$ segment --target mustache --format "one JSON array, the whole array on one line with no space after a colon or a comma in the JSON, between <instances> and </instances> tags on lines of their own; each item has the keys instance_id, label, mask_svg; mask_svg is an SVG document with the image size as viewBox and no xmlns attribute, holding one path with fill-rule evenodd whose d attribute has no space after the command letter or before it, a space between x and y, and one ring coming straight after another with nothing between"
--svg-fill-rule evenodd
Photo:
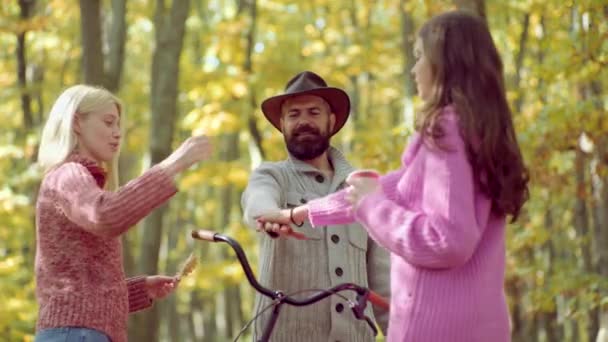
<instances>
[{"instance_id":1,"label":"mustache","mask_svg":"<svg viewBox=\"0 0 608 342\"><path fill-rule=\"evenodd\" d=\"M302 126L302 127L295 129L292 133L293 136L298 136L302 134L307 134L305 133L311 134L320 135L320 130L315 128L311 126Z\"/></svg>"}]
</instances>

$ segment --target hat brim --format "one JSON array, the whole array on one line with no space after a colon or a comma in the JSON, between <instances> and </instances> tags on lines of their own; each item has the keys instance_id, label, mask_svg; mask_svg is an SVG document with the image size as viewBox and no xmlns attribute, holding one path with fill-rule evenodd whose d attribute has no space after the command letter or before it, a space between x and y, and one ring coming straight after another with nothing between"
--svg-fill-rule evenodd
<instances>
[{"instance_id":1,"label":"hat brim","mask_svg":"<svg viewBox=\"0 0 608 342\"><path fill-rule=\"evenodd\" d=\"M350 103L348 95L341 89L330 87L323 87L325 88L320 88L285 94L271 97L263 101L261 107L264 114L268 121L281 132L280 120L281 116L281 105L288 99L296 96L309 95L318 96L327 101L331 108L332 113L336 115L336 120L332 134L333 135L339 131L343 127L347 120L350 112Z\"/></svg>"}]
</instances>

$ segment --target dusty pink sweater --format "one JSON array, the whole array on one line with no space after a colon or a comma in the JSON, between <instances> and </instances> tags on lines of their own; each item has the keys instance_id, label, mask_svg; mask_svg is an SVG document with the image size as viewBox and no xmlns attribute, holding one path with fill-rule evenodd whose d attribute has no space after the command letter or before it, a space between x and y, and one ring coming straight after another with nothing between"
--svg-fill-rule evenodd
<instances>
[{"instance_id":1,"label":"dusty pink sweater","mask_svg":"<svg viewBox=\"0 0 608 342\"><path fill-rule=\"evenodd\" d=\"M105 173L96 163L73 154L68 161L46 174L42 182L36 208L37 241L36 260L36 292L39 308L37 330L58 327L85 327L98 330L109 336L113 342L126 342L127 320L128 313L149 307L152 303L144 287L144 276L126 279L123 270L120 235L177 192L173 182L160 168L154 167L115 192L101 190L105 180Z\"/></svg>"},{"instance_id":2,"label":"dusty pink sweater","mask_svg":"<svg viewBox=\"0 0 608 342\"><path fill-rule=\"evenodd\" d=\"M440 140L452 150L444 151L429 147L417 134L402 156L402 168L381 178L382 190L364 197L354 212L341 191L325 198L309 202L309 218L314 226L332 225L357 220L363 224L372 238L391 252L391 305L388 338L389 342L413 341L418 342L504 342L510 340L508 311L503 288L505 265L505 217L491 214L491 200L480 192L474 181L471 166L466 156L464 142L459 132L457 115L448 106L443 113L442 126L447 134Z\"/></svg>"}]
</instances>

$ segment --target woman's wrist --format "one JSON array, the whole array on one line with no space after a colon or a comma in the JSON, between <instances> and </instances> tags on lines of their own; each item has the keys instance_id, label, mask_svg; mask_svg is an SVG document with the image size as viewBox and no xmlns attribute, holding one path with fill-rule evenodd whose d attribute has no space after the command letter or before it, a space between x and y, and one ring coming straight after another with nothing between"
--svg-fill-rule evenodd
<instances>
[{"instance_id":1,"label":"woman's wrist","mask_svg":"<svg viewBox=\"0 0 608 342\"><path fill-rule=\"evenodd\" d=\"M292 212L292 216L294 223L302 223L307 220L308 214L308 207L307 205L303 205L298 207L293 208Z\"/></svg>"},{"instance_id":2,"label":"woman's wrist","mask_svg":"<svg viewBox=\"0 0 608 342\"><path fill-rule=\"evenodd\" d=\"M158 165L166 174L173 178L178 174L181 170L177 162L168 159L164 159L166 160L161 161Z\"/></svg>"}]
</instances>

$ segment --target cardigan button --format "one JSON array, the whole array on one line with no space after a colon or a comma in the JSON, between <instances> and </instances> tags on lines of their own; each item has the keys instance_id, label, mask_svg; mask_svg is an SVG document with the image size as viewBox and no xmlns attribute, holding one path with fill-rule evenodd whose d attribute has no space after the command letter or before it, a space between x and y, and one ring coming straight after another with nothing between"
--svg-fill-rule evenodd
<instances>
[{"instance_id":1,"label":"cardigan button","mask_svg":"<svg viewBox=\"0 0 608 342\"><path fill-rule=\"evenodd\" d=\"M340 237L338 235L334 234L331 237L331 241L336 244L340 241Z\"/></svg>"},{"instance_id":2,"label":"cardigan button","mask_svg":"<svg viewBox=\"0 0 608 342\"><path fill-rule=\"evenodd\" d=\"M324 181L324 176L319 174L317 176L316 174L315 180L319 183L323 183Z\"/></svg>"},{"instance_id":3,"label":"cardigan button","mask_svg":"<svg viewBox=\"0 0 608 342\"><path fill-rule=\"evenodd\" d=\"M344 309L344 308L343 304L339 303L335 306L335 310L339 313L341 313Z\"/></svg>"}]
</instances>

